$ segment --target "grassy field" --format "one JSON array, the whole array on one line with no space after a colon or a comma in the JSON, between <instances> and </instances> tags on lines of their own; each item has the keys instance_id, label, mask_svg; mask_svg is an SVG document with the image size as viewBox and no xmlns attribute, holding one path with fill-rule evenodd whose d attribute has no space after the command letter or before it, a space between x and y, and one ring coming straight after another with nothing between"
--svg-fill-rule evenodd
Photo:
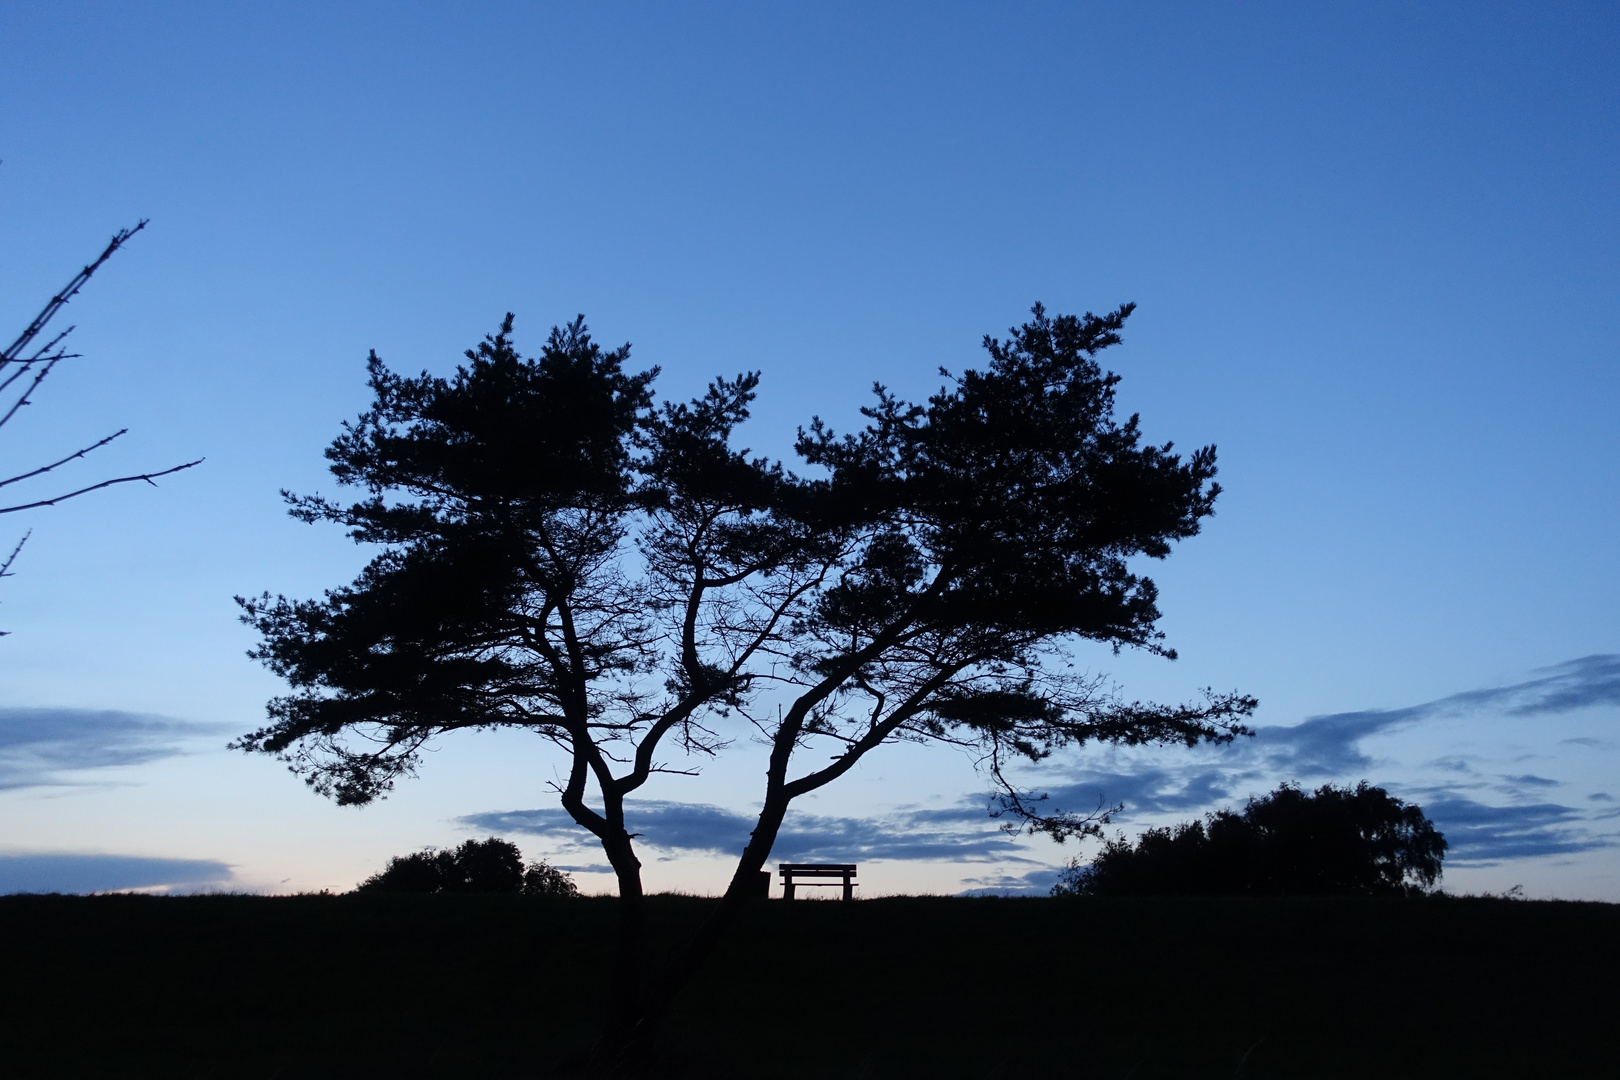
<instances>
[{"instance_id":1,"label":"grassy field","mask_svg":"<svg viewBox=\"0 0 1620 1080\"><path fill-rule=\"evenodd\" d=\"M684 998L666 1036L670 1077L1129 1077L1620 1077L1620 905L1473 900L1100 900L897 898L857 902L760 903ZM0 1076L321 1079L327 1077L545 1077L561 1075L595 1032L600 974L588 959L612 926L612 900L542 901L500 896L369 897L0 897ZM658 896L650 902L655 941L672 945L706 911L706 900Z\"/></svg>"}]
</instances>

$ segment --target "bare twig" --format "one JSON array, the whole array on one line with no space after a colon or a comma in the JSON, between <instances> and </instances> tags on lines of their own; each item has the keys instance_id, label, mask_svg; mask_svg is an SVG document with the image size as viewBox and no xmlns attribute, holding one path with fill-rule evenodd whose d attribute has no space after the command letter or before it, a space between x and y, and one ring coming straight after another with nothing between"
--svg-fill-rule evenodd
<instances>
[{"instance_id":1,"label":"bare twig","mask_svg":"<svg viewBox=\"0 0 1620 1080\"><path fill-rule=\"evenodd\" d=\"M0 416L0 426L6 424L23 407L30 404L30 399L32 394L52 371L55 365L61 357L51 357L44 364L29 384L5 413ZM25 361L22 368L24 372L30 369L33 361Z\"/></svg>"},{"instance_id":2,"label":"bare twig","mask_svg":"<svg viewBox=\"0 0 1620 1080\"><path fill-rule=\"evenodd\" d=\"M82 354L61 352L51 353L50 350L55 344L54 340L50 345L42 349L37 355L17 362L16 370L0 381L0 392L5 391L17 380L26 376L36 364L44 363L53 364L60 360L81 358ZM75 327L70 327L59 336L57 340L67 335Z\"/></svg>"},{"instance_id":3,"label":"bare twig","mask_svg":"<svg viewBox=\"0 0 1620 1080\"><path fill-rule=\"evenodd\" d=\"M121 230L115 234L99 257L80 271L62 290L55 295L22 333L0 356L0 368L19 359L23 351L42 331L51 318L87 283L90 278L122 245L147 225L148 219L142 219L135 227Z\"/></svg>"},{"instance_id":4,"label":"bare twig","mask_svg":"<svg viewBox=\"0 0 1620 1080\"><path fill-rule=\"evenodd\" d=\"M201 463L204 459L197 460L157 472L117 478L105 481L49 499L7 507L0 508L0 514L15 512L47 506L51 506L86 493L122 483L142 481L152 483L157 478L188 469Z\"/></svg>"},{"instance_id":5,"label":"bare twig","mask_svg":"<svg viewBox=\"0 0 1620 1080\"><path fill-rule=\"evenodd\" d=\"M75 459L80 458L109 443L127 432L125 427L93 444L48 465L5 479L0 479L0 487L5 486L46 473ZM125 479L140 479L143 477L131 477Z\"/></svg>"},{"instance_id":6,"label":"bare twig","mask_svg":"<svg viewBox=\"0 0 1620 1080\"><path fill-rule=\"evenodd\" d=\"M31 535L30 529L18 542L2 564L0 562L0 578L11 576L10 569L15 559Z\"/></svg>"},{"instance_id":7,"label":"bare twig","mask_svg":"<svg viewBox=\"0 0 1620 1080\"><path fill-rule=\"evenodd\" d=\"M60 352L59 344L73 330L71 326L56 335L30 355L24 355L49 322L82 288L96 271L126 242L148 224L143 218L136 226L118 231L95 260L81 269L44 307L11 345L0 354L0 372L8 365L16 365L15 369L0 380L0 393L8 390L14 383L32 373L32 378L9 407L0 406L0 427L11 420L23 406L30 404L31 395L59 361L79 355ZM143 481L152 484L156 479L194 467L204 459L197 460L163 470L113 478L53 497L0 508L2 514L51 506L83 494L124 483ZM60 459L34 469L0 480L0 487L39 477L99 449L126 433L128 429L122 429ZM2 577L21 547L20 543L0 569Z\"/></svg>"},{"instance_id":8,"label":"bare twig","mask_svg":"<svg viewBox=\"0 0 1620 1080\"><path fill-rule=\"evenodd\" d=\"M21 538L2 564L0 562L0 578L11 576L10 569L20 551L31 535L31 530ZM0 631L0 636L7 636L10 631Z\"/></svg>"}]
</instances>

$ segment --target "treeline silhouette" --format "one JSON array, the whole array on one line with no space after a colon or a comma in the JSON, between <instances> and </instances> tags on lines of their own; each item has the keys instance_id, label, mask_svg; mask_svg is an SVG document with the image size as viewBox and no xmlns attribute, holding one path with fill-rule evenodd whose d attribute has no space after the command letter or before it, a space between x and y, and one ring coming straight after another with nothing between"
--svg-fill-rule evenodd
<instances>
[{"instance_id":1,"label":"treeline silhouette","mask_svg":"<svg viewBox=\"0 0 1620 1080\"><path fill-rule=\"evenodd\" d=\"M384 869L361 883L355 891L371 893L516 893L529 896L556 897L578 897L578 888L567 873L538 860L525 865L517 845L492 836L484 841L470 840L451 850L426 849L420 852L391 858Z\"/></svg>"},{"instance_id":2,"label":"treeline silhouette","mask_svg":"<svg viewBox=\"0 0 1620 1080\"><path fill-rule=\"evenodd\" d=\"M1310 793L1287 784L1261 797L1250 799L1241 813L1223 809L1202 820L1147 831L1133 844L1122 836L1108 842L1091 864L1071 863L1052 890L1053 895L1173 895L1196 896L1245 895L1420 895L1432 890L1440 876L1447 842L1421 810L1364 781L1353 788L1325 785Z\"/></svg>"}]
</instances>

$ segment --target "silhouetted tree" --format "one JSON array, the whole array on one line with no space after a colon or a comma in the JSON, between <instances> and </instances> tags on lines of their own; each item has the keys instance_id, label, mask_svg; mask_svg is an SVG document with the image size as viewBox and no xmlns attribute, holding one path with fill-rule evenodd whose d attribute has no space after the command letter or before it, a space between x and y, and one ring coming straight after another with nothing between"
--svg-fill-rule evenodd
<instances>
[{"instance_id":1,"label":"silhouetted tree","mask_svg":"<svg viewBox=\"0 0 1620 1080\"><path fill-rule=\"evenodd\" d=\"M528 864L524 872L521 891L525 896L564 898L577 898L580 892L569 874L542 861L535 861Z\"/></svg>"},{"instance_id":2,"label":"silhouetted tree","mask_svg":"<svg viewBox=\"0 0 1620 1080\"><path fill-rule=\"evenodd\" d=\"M1240 814L1225 809L1177 827L1149 829L1133 844L1122 835L1109 841L1090 864L1071 863L1052 890L1054 895L1417 895L1432 889L1440 876L1447 842L1419 808L1362 781L1354 788L1325 785L1311 794L1289 784L1249 802Z\"/></svg>"},{"instance_id":3,"label":"silhouetted tree","mask_svg":"<svg viewBox=\"0 0 1620 1080\"><path fill-rule=\"evenodd\" d=\"M356 541L384 548L354 582L313 600L239 600L263 641L253 654L293 689L269 704L270 723L233 745L278 756L339 804L367 803L414 770L423 744L445 731L524 726L565 751L568 779L553 785L571 818L598 838L618 880L621 919L604 1053L614 1058L643 1042L670 999L751 895L791 802L841 777L875 748L897 739L973 747L998 791L996 811L1056 838L1095 831L1107 817L1049 808L1010 778L1005 766L1094 740L1126 744L1231 740L1256 702L1236 692L1177 707L1121 702L1102 678L1074 674L1065 647L1082 640L1174 657L1159 632L1156 586L1129 568L1131 556L1164 557L1214 509L1215 450L1142 445L1137 418L1113 419L1115 377L1094 356L1117 342L1131 305L1102 317L1048 316L1040 306L1007 342L985 337L989 366L953 378L924 404L906 404L879 386L861 431L841 437L814 419L796 447L816 475L804 479L730 444L756 393L757 372L715 380L700 399L657 407L650 391L657 370L628 373L629 346L602 350L580 320L553 330L538 359L522 359L511 343L511 316L448 378L398 376L372 353L368 366L375 403L326 450L336 480L365 492L357 502L288 495L295 518L342 524ZM720 752L740 730L769 744L762 811L721 903L684 952L651 983L642 970L640 864L625 819L625 800L661 771L670 746L698 759Z\"/></svg>"},{"instance_id":4,"label":"silhouetted tree","mask_svg":"<svg viewBox=\"0 0 1620 1080\"><path fill-rule=\"evenodd\" d=\"M34 393L61 361L77 358L80 354L66 352L62 344L75 327L71 326L40 343L47 326L89 279L126 241L145 227L145 219L132 228L118 231L95 261L83 267L63 289L56 293L13 343L0 353L0 428L12 421L23 408L31 404ZM200 464L201 459L166 469L104 480L72 490L0 507L0 515L50 506L87 493L118 484L141 481L153 483L156 479ZM104 447L127 432L126 427L49 463L0 479L0 488L38 478ZM0 578L10 576L13 563L31 534L25 533L0 565Z\"/></svg>"},{"instance_id":5,"label":"silhouetted tree","mask_svg":"<svg viewBox=\"0 0 1620 1080\"><path fill-rule=\"evenodd\" d=\"M393 892L431 894L443 891L445 881L452 871L453 853L428 849L407 855L391 857L384 869L368 878L356 887L356 892Z\"/></svg>"},{"instance_id":6,"label":"silhouetted tree","mask_svg":"<svg viewBox=\"0 0 1620 1080\"><path fill-rule=\"evenodd\" d=\"M430 849L390 859L384 870L368 878L357 887L357 892L454 893L500 892L539 896L569 897L578 895L577 889L567 874L541 861L532 862L525 868L518 846L508 841L492 837L482 841L468 840L455 849L445 850Z\"/></svg>"}]
</instances>

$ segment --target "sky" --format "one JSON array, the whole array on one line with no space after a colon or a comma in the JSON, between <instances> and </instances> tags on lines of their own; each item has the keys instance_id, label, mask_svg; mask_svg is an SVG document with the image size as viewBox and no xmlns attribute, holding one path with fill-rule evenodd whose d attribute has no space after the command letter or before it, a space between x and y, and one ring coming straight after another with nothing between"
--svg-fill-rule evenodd
<instances>
[{"instance_id":1,"label":"sky","mask_svg":"<svg viewBox=\"0 0 1620 1080\"><path fill-rule=\"evenodd\" d=\"M561 762L537 739L510 732L447 739L391 798L362 810L332 806L271 760L224 749L258 724L278 682L251 661L234 594L310 596L348 581L368 556L336 531L289 520L278 491L332 491L320 451L367 402L363 361L371 348L399 370L446 372L510 310L522 350L577 313L680 399L718 375L760 369L764 384L744 444L782 458L812 415L848 428L874 380L921 398L1040 301L1059 313L1140 305L1106 361L1149 440L1218 447L1223 494L1206 529L1152 569L1177 661L1077 647L1076 663L1115 678L1128 698L1184 699L1206 685L1258 696L1257 737L1220 750L1085 750L1029 775L1074 808L1123 803L1119 831L1184 820L1276 787L1369 780L1423 806L1451 842L1447 888L1620 901L1620 64L1620 13L1611 3L759 4L84 4L15 0L0 9L0 325L19 328L118 228L151 219L61 316L79 353L0 434L0 474L9 475L128 426L119 442L57 474L74 485L206 457L186 473L0 519L0 544L31 532L0 601L0 890L345 890L396 854L495 832L606 892L603 858L563 821L547 786ZM971 760L948 748L890 747L790 815L775 857L861 862L863 892L1045 891L1062 864L1095 848L1000 833ZM698 778L663 777L635 807L651 889L722 890L760 794L762 750L742 744Z\"/></svg>"}]
</instances>

